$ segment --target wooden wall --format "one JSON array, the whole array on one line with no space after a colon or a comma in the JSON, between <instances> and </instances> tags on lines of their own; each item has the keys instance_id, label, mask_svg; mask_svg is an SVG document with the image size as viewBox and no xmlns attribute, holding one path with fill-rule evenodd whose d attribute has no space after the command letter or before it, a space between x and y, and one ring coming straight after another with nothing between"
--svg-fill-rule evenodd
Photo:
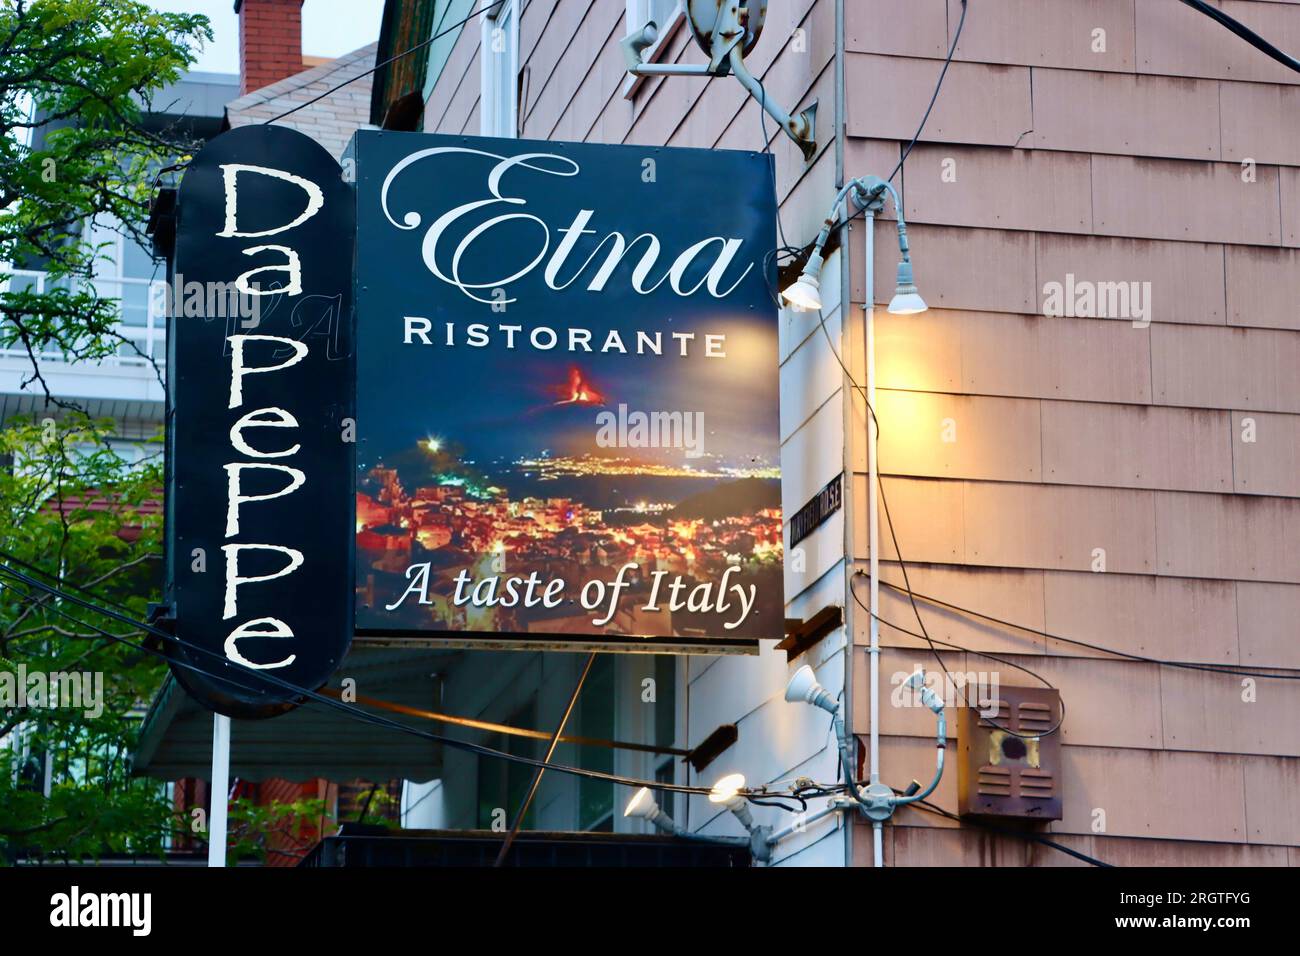
<instances>
[{"instance_id":1,"label":"wooden wall","mask_svg":"<svg viewBox=\"0 0 1300 956\"><path fill-rule=\"evenodd\" d=\"M1300 79L1176 0L1008 0L972 6L956 59L923 140L908 159L902 185L919 283L933 310L919 317L877 316L881 469L914 589L1037 629L1145 656L1257 668L1300 666L1300 336L1297 177L1300 172ZM1063 730L1065 818L1050 829L1075 849L1117 864L1300 865L1300 690L1291 681L1257 681L1252 702L1240 678L1120 660L1025 631L1011 631L922 603L931 636L1031 667L1060 688L1070 712ZM956 0L871 1L854 7L905 20L905 31L848 30L849 152L893 151L914 129L961 11ZM1069 865L1069 857L909 811L886 843L893 863ZM1150 319L1045 316L1045 286L1074 281L1150 283ZM884 709L885 779L925 778L934 761L922 712ZM1300 49L1300 3L1227 0L1220 6L1285 49ZM886 626L885 675L935 663L919 642ZM877 302L891 295L897 254L890 225L881 223L875 257ZM999 671L1004 684L1034 682L974 653L944 654L952 671ZM884 588L882 618L916 631L906 600ZM957 800L955 773L940 786L936 802L952 810ZM902 582L886 534L883 578ZM862 299L861 245L854 257L855 299ZM1105 30L1105 52L1092 50L1096 29ZM858 730L866 727L865 695L859 695Z\"/></svg>"}]
</instances>

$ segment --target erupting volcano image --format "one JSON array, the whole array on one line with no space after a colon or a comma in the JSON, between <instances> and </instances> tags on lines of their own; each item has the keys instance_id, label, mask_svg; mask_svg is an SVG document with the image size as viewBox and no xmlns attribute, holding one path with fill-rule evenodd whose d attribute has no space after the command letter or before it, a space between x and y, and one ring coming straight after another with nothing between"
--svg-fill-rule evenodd
<instances>
[{"instance_id":1,"label":"erupting volcano image","mask_svg":"<svg viewBox=\"0 0 1300 956\"><path fill-rule=\"evenodd\" d=\"M606 403L606 396L593 385L578 366L572 365L569 370L567 383L560 386L554 386L553 390L562 397L553 404L560 405L570 405L574 404L599 406Z\"/></svg>"}]
</instances>

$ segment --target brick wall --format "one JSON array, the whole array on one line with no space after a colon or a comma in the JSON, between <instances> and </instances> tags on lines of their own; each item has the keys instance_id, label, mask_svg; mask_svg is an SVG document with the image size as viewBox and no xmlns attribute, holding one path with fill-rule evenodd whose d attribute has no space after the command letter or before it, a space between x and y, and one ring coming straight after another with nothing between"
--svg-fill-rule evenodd
<instances>
[{"instance_id":1,"label":"brick wall","mask_svg":"<svg viewBox=\"0 0 1300 956\"><path fill-rule=\"evenodd\" d=\"M301 11L303 0L242 0L238 3L241 77L241 95L251 92L304 70L301 43Z\"/></svg>"}]
</instances>

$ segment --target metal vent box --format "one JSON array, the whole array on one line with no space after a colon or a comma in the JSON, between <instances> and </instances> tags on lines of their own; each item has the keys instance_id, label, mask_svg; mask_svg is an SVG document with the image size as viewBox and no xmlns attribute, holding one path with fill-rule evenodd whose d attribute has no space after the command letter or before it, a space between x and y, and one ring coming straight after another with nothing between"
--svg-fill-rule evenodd
<instances>
[{"instance_id":1,"label":"metal vent box","mask_svg":"<svg viewBox=\"0 0 1300 956\"><path fill-rule=\"evenodd\" d=\"M987 707L986 712L997 726L985 719L975 707L960 707L958 715L958 765L959 815L963 816L1051 821L1062 819L1060 732L1041 737L1020 738L1014 734L1035 735L1051 729L1060 718L1060 692L1044 687L1000 687L998 691L996 715ZM1016 731L1013 735L998 727Z\"/></svg>"}]
</instances>

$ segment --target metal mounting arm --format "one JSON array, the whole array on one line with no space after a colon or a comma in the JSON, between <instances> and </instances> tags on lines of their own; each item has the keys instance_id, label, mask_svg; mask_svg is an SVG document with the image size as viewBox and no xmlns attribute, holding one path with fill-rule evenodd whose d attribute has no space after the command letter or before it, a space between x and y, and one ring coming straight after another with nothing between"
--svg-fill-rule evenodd
<instances>
[{"instance_id":1,"label":"metal mounting arm","mask_svg":"<svg viewBox=\"0 0 1300 956\"><path fill-rule=\"evenodd\" d=\"M723 76L732 73L747 91L799 147L807 163L816 154L815 130L816 102L793 117L769 97L763 85L746 67L744 57L753 49L761 32L767 5L763 3L752 9L737 3L721 4L714 0L686 0L687 20L696 42L709 57L709 64L663 64L642 62L642 54L659 40L658 25L652 21L620 41L628 74L636 76Z\"/></svg>"},{"instance_id":2,"label":"metal mounting arm","mask_svg":"<svg viewBox=\"0 0 1300 956\"><path fill-rule=\"evenodd\" d=\"M738 80L800 148L806 162L811 161L816 152L815 131L816 101L796 116L792 116L770 98L761 84L748 70L744 62L742 50L738 44L731 48L730 57L731 70Z\"/></svg>"}]
</instances>

